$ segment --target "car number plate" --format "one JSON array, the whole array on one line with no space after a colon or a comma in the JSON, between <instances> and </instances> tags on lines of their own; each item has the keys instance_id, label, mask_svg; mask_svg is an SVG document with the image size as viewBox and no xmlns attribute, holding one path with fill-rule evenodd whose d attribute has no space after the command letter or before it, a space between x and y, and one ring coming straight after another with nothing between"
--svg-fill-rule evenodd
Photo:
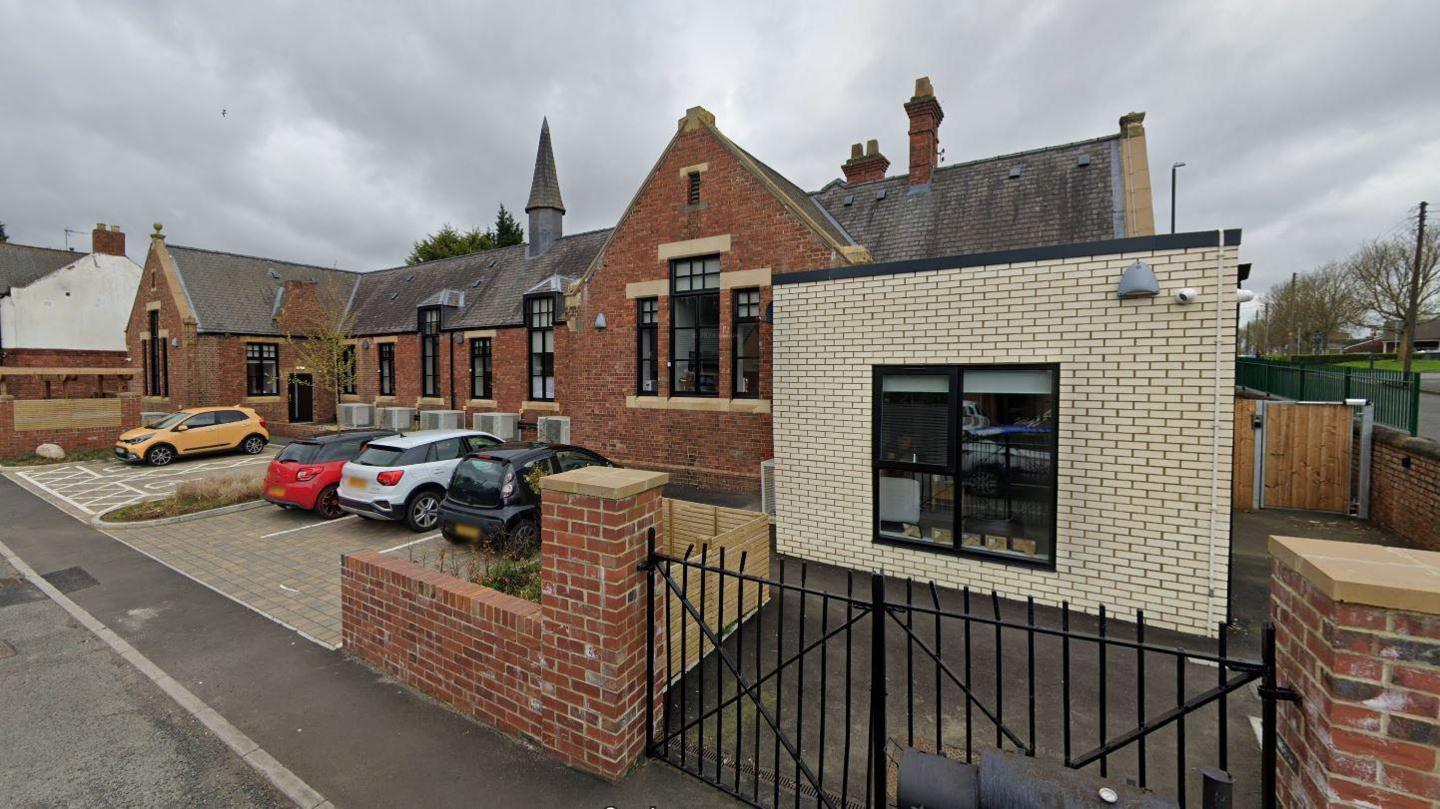
<instances>
[{"instance_id":1,"label":"car number plate","mask_svg":"<svg viewBox=\"0 0 1440 809\"><path fill-rule=\"evenodd\" d=\"M460 523L455 523L452 528L453 533L457 536L466 539L477 539L479 535L479 530L476 526Z\"/></svg>"},{"instance_id":2,"label":"car number plate","mask_svg":"<svg viewBox=\"0 0 1440 809\"><path fill-rule=\"evenodd\" d=\"M267 489L267 494L272 497L282 497L285 493L285 488L282 486L272 486Z\"/></svg>"},{"instance_id":3,"label":"car number plate","mask_svg":"<svg viewBox=\"0 0 1440 809\"><path fill-rule=\"evenodd\" d=\"M347 485L353 488L362 489L367 485L365 479L352 477L347 479Z\"/></svg>"}]
</instances>

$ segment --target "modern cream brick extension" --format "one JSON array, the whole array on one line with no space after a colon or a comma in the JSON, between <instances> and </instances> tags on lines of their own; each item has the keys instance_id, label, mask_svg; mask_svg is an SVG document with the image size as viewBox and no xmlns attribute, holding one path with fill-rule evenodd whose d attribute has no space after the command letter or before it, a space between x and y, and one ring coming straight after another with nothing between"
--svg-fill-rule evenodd
<instances>
[{"instance_id":1,"label":"modern cream brick extension","mask_svg":"<svg viewBox=\"0 0 1440 809\"><path fill-rule=\"evenodd\" d=\"M1141 607L1153 623L1206 635L1226 616L1238 231L1229 231L1222 257L1217 255L1217 233L1181 234L807 273L777 282L774 291L774 441L778 465L777 544L782 553L958 587L965 586L1092 611L1101 604L1127 612ZM1046 417L1058 432L1053 567L971 554L877 543L872 429L875 366L1052 363L1058 372L1058 400ZM1138 260L1153 268L1159 295L1121 300L1116 295L1121 274ZM1174 297L1182 287L1199 291L1198 301L1182 306ZM1212 432L1219 392L1219 435ZM1220 335L1217 347L1217 257Z\"/></svg>"}]
</instances>

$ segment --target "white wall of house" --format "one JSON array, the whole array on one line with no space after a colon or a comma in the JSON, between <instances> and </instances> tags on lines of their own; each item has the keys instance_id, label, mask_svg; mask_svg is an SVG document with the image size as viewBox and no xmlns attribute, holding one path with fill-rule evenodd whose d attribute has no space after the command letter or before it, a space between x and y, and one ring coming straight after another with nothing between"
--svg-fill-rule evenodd
<instances>
[{"instance_id":1,"label":"white wall of house","mask_svg":"<svg viewBox=\"0 0 1440 809\"><path fill-rule=\"evenodd\" d=\"M1133 620L1133 609L1144 609L1149 622L1210 636L1226 614L1230 500L1237 247L1225 248L1219 277L1220 363L1216 371L1217 249L1203 248L1156 250L777 285L774 289L774 443L777 460L777 539L779 552L820 561L1023 599L1093 611L1103 604ZM1055 363L1059 372L1053 568L978 556L961 546L947 553L877 542L872 426L876 365ZM1162 292L1156 297L1119 301L1115 287L1125 269L1139 258L1154 268ZM975 493L937 485L961 513ZM1173 295L1184 286L1200 291L1199 302L1180 306ZM1217 383L1220 394L1218 438L1214 424Z\"/></svg>"},{"instance_id":2,"label":"white wall of house","mask_svg":"<svg viewBox=\"0 0 1440 809\"><path fill-rule=\"evenodd\" d=\"M96 253L82 256L75 261L24 286L10 288L8 297L0 298L0 344L7 348L125 351L126 347L125 329L143 269L127 257Z\"/></svg>"}]
</instances>

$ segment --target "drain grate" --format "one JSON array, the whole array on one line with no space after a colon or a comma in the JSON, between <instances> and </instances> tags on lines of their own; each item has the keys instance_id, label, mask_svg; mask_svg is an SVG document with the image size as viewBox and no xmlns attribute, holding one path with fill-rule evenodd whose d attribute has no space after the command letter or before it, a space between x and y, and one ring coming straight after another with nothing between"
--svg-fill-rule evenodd
<instances>
[{"instance_id":1,"label":"drain grate","mask_svg":"<svg viewBox=\"0 0 1440 809\"><path fill-rule=\"evenodd\" d=\"M45 598L44 594L37 588L21 577L12 577L0 578L0 608L41 600Z\"/></svg>"},{"instance_id":2,"label":"drain grate","mask_svg":"<svg viewBox=\"0 0 1440 809\"><path fill-rule=\"evenodd\" d=\"M62 593L68 594L97 585L98 581L82 568L76 566L44 574L41 576Z\"/></svg>"},{"instance_id":3,"label":"drain grate","mask_svg":"<svg viewBox=\"0 0 1440 809\"><path fill-rule=\"evenodd\" d=\"M13 645L7 641L3 640L0 640L0 660L15 656L17 652Z\"/></svg>"}]
</instances>

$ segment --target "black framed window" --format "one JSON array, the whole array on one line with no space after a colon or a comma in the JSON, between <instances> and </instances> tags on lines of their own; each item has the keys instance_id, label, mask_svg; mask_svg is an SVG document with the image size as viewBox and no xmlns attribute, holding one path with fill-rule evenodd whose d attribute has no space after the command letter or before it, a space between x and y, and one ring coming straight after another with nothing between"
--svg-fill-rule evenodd
<instances>
[{"instance_id":1,"label":"black framed window","mask_svg":"<svg viewBox=\"0 0 1440 809\"><path fill-rule=\"evenodd\" d=\"M745 289L734 292L733 311L733 397L738 398L758 398L760 389L760 325L761 297L759 289Z\"/></svg>"},{"instance_id":2,"label":"black framed window","mask_svg":"<svg viewBox=\"0 0 1440 809\"><path fill-rule=\"evenodd\" d=\"M342 393L352 395L356 393L356 354L354 345L346 345L342 347L340 369L341 374L340 387Z\"/></svg>"},{"instance_id":3,"label":"black framed window","mask_svg":"<svg viewBox=\"0 0 1440 809\"><path fill-rule=\"evenodd\" d=\"M1057 452L1058 365L994 365L990 366L946 366L876 367L874 373L874 491L876 540L1050 567L1055 563Z\"/></svg>"},{"instance_id":4,"label":"black framed window","mask_svg":"<svg viewBox=\"0 0 1440 809\"><path fill-rule=\"evenodd\" d=\"M637 300L637 384L636 391L638 395L657 395L659 391L658 366L658 298L645 298Z\"/></svg>"},{"instance_id":5,"label":"black framed window","mask_svg":"<svg viewBox=\"0 0 1440 809\"><path fill-rule=\"evenodd\" d=\"M251 343L246 345L247 396L272 396L279 395L279 379L278 344L269 344Z\"/></svg>"},{"instance_id":6,"label":"black framed window","mask_svg":"<svg viewBox=\"0 0 1440 809\"><path fill-rule=\"evenodd\" d=\"M419 310L419 326L421 345L421 384L422 396L434 397L441 396L439 366L440 322L440 309L435 307Z\"/></svg>"},{"instance_id":7,"label":"black framed window","mask_svg":"<svg viewBox=\"0 0 1440 809\"><path fill-rule=\"evenodd\" d=\"M492 342L491 338L471 338L471 398L478 399L492 399Z\"/></svg>"},{"instance_id":8,"label":"black framed window","mask_svg":"<svg viewBox=\"0 0 1440 809\"><path fill-rule=\"evenodd\" d=\"M544 295L525 299L525 306L529 345L529 396L532 401L553 401L555 397L554 354L554 332L556 296Z\"/></svg>"},{"instance_id":9,"label":"black framed window","mask_svg":"<svg viewBox=\"0 0 1440 809\"><path fill-rule=\"evenodd\" d=\"M671 265L671 359L670 390L673 395L716 396L718 391L720 357L719 344L719 289L720 261L718 256L675 260Z\"/></svg>"},{"instance_id":10,"label":"black framed window","mask_svg":"<svg viewBox=\"0 0 1440 809\"><path fill-rule=\"evenodd\" d=\"M158 397L168 396L168 348L166 338L159 335L159 320L160 314L158 310L149 310L149 339L141 362L145 364L145 383L147 395Z\"/></svg>"},{"instance_id":11,"label":"black framed window","mask_svg":"<svg viewBox=\"0 0 1440 809\"><path fill-rule=\"evenodd\" d=\"M378 359L377 365L379 373L379 396L394 396L394 343L381 343L377 345Z\"/></svg>"}]
</instances>

